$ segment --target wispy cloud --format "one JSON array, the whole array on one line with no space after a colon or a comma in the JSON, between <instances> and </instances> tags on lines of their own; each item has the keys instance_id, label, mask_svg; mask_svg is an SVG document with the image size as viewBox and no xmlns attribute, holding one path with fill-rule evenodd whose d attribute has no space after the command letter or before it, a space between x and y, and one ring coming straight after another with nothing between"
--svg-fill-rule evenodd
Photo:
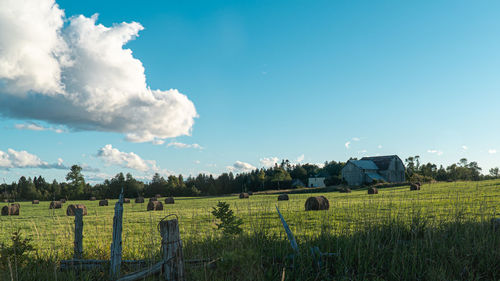
<instances>
[{"instance_id":1,"label":"wispy cloud","mask_svg":"<svg viewBox=\"0 0 500 281\"><path fill-rule=\"evenodd\" d=\"M382 149L382 145L378 145L377 147L378 149Z\"/></svg>"},{"instance_id":2,"label":"wispy cloud","mask_svg":"<svg viewBox=\"0 0 500 281\"><path fill-rule=\"evenodd\" d=\"M357 142L361 140L362 139L358 137L355 137L351 138L352 139L348 141L343 145L347 148L345 149L349 149L352 143L353 142Z\"/></svg>"},{"instance_id":3,"label":"wispy cloud","mask_svg":"<svg viewBox=\"0 0 500 281\"><path fill-rule=\"evenodd\" d=\"M305 160L305 155L303 154L299 156L298 156L296 160L297 163L299 163L303 162L304 158Z\"/></svg>"},{"instance_id":4,"label":"wispy cloud","mask_svg":"<svg viewBox=\"0 0 500 281\"><path fill-rule=\"evenodd\" d=\"M464 150L468 150L468 147L465 145L463 145L462 148Z\"/></svg>"},{"instance_id":5,"label":"wispy cloud","mask_svg":"<svg viewBox=\"0 0 500 281\"><path fill-rule=\"evenodd\" d=\"M488 152L490 154L496 154L497 152L497 150L495 149L489 149Z\"/></svg>"},{"instance_id":6,"label":"wispy cloud","mask_svg":"<svg viewBox=\"0 0 500 281\"><path fill-rule=\"evenodd\" d=\"M34 123L30 123L26 124L15 124L14 127L19 130L23 130L42 131L52 131L56 133L63 133L64 131L63 129L59 128L49 127L45 127L41 125Z\"/></svg>"},{"instance_id":7,"label":"wispy cloud","mask_svg":"<svg viewBox=\"0 0 500 281\"><path fill-rule=\"evenodd\" d=\"M431 149L427 150L428 153L435 154L439 156L440 156L444 153L442 151L438 150L432 150Z\"/></svg>"},{"instance_id":8,"label":"wispy cloud","mask_svg":"<svg viewBox=\"0 0 500 281\"><path fill-rule=\"evenodd\" d=\"M195 143L193 144L187 144L179 142L172 142L168 144L167 143L167 147L173 147L183 149L188 148L199 149L201 150L205 148L200 145Z\"/></svg>"}]
</instances>

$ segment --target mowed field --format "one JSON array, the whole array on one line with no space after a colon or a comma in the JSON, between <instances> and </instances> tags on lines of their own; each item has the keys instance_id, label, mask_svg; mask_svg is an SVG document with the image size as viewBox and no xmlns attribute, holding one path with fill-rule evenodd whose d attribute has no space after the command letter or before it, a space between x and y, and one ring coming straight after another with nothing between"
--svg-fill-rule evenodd
<instances>
[{"instance_id":1,"label":"mowed field","mask_svg":"<svg viewBox=\"0 0 500 281\"><path fill-rule=\"evenodd\" d=\"M173 205L164 204L164 211L146 211L147 202L124 204L123 259L139 259L158 260L161 239L156 225L164 217L174 214L178 217L186 260L202 258L220 259L220 265L215 269L187 267L188 279L195 280L276 280L282 277L282 269L285 268L287 280L357 279L390 280L440 278L444 279L491 280L500 279L500 231L493 230L490 222L493 217L500 217L500 180L425 184L420 191L410 191L408 186L379 189L379 194L368 195L366 189L354 190L350 193L338 193L290 194L290 201L277 201L277 195L256 194L247 199L240 199L236 196L192 198L176 198ZM74 217L65 216L68 204L78 203L87 205L88 215L84 217L84 258L95 259L109 258L115 200L109 200L109 206L99 207L98 201L68 201L61 209L49 210L49 201L34 205L29 202L21 202L20 216L0 216L0 242L8 243L12 232L17 231L31 239L36 250L32 255L39 260L46 260L54 264L63 259L70 259L73 253ZM215 227L215 219L210 213L218 201L225 201L243 222L244 233L237 237L223 237ZM276 210L277 204L296 238L305 260L293 268L285 257L292 253ZM332 260L326 260L323 268L313 270L308 259L309 247L317 245L324 252L334 252L340 254ZM308 196L325 196L331 205L328 211L304 211L304 204ZM465 260L448 265L455 258ZM449 247L456 244L455 254ZM49 269L52 275L57 275L54 269ZM450 261L436 260L448 257ZM464 259L476 259L471 262ZM471 249L468 257L467 248ZM396 260L401 254L401 261Z\"/></svg>"}]
</instances>

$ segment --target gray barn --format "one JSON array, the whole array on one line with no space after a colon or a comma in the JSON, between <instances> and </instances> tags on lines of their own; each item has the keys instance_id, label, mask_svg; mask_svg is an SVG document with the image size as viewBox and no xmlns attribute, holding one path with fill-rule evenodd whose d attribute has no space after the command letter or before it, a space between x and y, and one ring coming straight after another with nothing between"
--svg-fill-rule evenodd
<instances>
[{"instance_id":1,"label":"gray barn","mask_svg":"<svg viewBox=\"0 0 500 281\"><path fill-rule=\"evenodd\" d=\"M401 159L396 155L392 155L388 156L364 157L359 160L349 160L342 170L342 178L351 186L359 186L366 183L370 183L376 180L388 182L405 182L405 167Z\"/></svg>"}]
</instances>

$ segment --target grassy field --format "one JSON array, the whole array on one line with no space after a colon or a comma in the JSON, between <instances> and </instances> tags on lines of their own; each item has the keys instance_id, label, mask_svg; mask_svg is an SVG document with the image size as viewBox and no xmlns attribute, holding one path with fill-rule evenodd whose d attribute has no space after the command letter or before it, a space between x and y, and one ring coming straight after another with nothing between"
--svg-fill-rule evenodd
<instances>
[{"instance_id":1,"label":"grassy field","mask_svg":"<svg viewBox=\"0 0 500 281\"><path fill-rule=\"evenodd\" d=\"M187 275L189 280L281 280L284 269L287 280L500 280L500 231L492 228L490 220L500 216L500 180L477 182L462 182L427 184L419 191L409 191L408 186L381 189L377 195L368 195L365 189L356 190L351 193L316 193L312 196L324 195L331 202L329 211L304 211L304 203L309 194L290 194L290 200L277 202L277 195L255 195L247 199L240 199L236 196L193 198L176 198L175 205L164 205L164 211L148 212L145 204L124 204L123 259L158 260L160 239L156 224L166 215L175 214L179 218L186 259L207 258L219 260L215 269L186 266ZM20 216L0 217L0 242L7 243L12 233L20 230L23 236L32 239L35 251L31 262L23 268L2 266L0 274L1 280L22 280L106 280L104 274L96 272L79 274L57 271L57 261L71 258L73 249L73 217L66 217L66 206L74 202L87 205L88 215L84 217L84 258L105 259L109 258L115 199L106 207L98 207L98 201L68 201L61 209L49 210L49 201L34 205L29 202L21 202ZM243 219L244 234L233 237L223 237L215 227L215 221L210 212L219 200L229 203L237 216ZM285 258L292 252L274 205L279 207L297 240L302 253L294 259ZM309 250L309 246L318 246L322 252L335 252L339 255L325 259L322 268L314 268Z\"/></svg>"}]
</instances>

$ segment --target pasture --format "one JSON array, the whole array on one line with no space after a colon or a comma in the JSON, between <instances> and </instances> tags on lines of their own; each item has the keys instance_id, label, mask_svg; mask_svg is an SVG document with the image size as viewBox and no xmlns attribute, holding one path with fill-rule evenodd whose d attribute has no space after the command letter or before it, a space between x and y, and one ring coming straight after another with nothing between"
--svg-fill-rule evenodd
<instances>
[{"instance_id":1,"label":"pasture","mask_svg":"<svg viewBox=\"0 0 500 281\"><path fill-rule=\"evenodd\" d=\"M500 216L500 180L424 184L421 191L410 191L408 186L379 189L379 194L369 196L366 189L354 190L350 193L335 192L307 194L289 194L290 201L277 201L278 194L257 194L241 200L237 195L218 197L188 198L175 198L175 204L165 204L162 211L146 211L147 202L124 204L123 259L148 259L152 263L159 258L160 236L156 225L165 216L175 214L179 219L185 259L217 259L217 268L186 267L188 280L281 280L285 271L285 280L459 280L500 280L500 230L493 230L490 220ZM29 202L21 202L20 216L0 216L0 242L8 243L12 233L16 231L31 239L35 250L31 254L32 260L23 271L6 267L0 268L0 280L10 280L12 272L16 271L14 280L29 280L35 276L42 276L40 280L50 279L65 280L105 280L104 274L88 273L58 272L57 261L72 258L74 217L65 216L68 204L85 204L89 213L84 218L83 242L84 259L109 259L115 199L110 201L108 206L100 206L98 201L69 201L60 209L49 210L49 201L33 205ZM243 235L224 237L215 227L215 219L210 213L219 200L229 203L236 216L243 219ZM288 258L292 251L274 205L278 207L294 233L302 253L294 259ZM329 201L329 211L303 211L307 197L324 195ZM338 253L338 256L326 258L320 268L313 268L309 246L318 246L322 252Z\"/></svg>"}]
</instances>

